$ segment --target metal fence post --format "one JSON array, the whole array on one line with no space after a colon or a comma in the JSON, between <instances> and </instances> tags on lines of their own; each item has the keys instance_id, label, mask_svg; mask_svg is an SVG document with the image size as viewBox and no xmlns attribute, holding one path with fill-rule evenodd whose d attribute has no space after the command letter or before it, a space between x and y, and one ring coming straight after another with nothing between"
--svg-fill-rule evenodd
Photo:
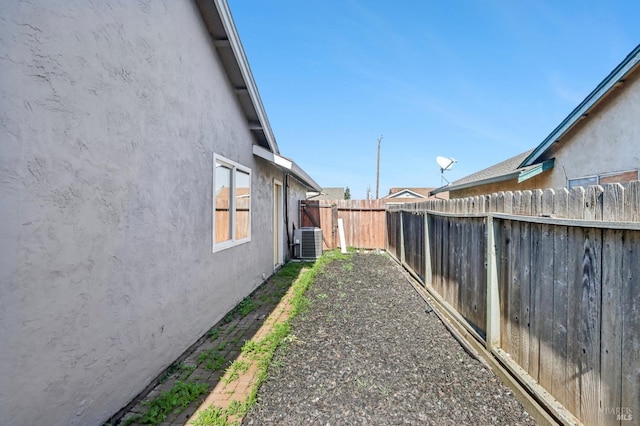
<instances>
[{"instance_id":1,"label":"metal fence post","mask_svg":"<svg viewBox=\"0 0 640 426\"><path fill-rule=\"evenodd\" d=\"M487 232L486 236L487 276L487 301L486 324L486 346L489 351L492 347L500 347L500 306L498 282L498 270L496 250L496 240L494 219L492 215L487 215L486 220L486 228Z\"/></svg>"}]
</instances>

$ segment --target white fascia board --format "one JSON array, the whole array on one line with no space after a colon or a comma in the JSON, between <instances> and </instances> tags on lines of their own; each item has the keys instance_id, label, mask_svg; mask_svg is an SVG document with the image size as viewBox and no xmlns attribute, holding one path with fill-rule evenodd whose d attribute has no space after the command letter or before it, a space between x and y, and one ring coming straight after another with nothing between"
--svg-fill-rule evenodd
<instances>
[{"instance_id":1,"label":"white fascia board","mask_svg":"<svg viewBox=\"0 0 640 426\"><path fill-rule=\"evenodd\" d=\"M308 188L320 193L322 189L302 168L300 168L296 163L289 159L281 156L265 149L257 145L253 145L253 154L264 159L281 168L289 172L299 181Z\"/></svg>"},{"instance_id":2,"label":"white fascia board","mask_svg":"<svg viewBox=\"0 0 640 426\"><path fill-rule=\"evenodd\" d=\"M292 169L293 162L286 158L267 150L264 148L257 145L253 145L253 154L258 156L289 171L293 170Z\"/></svg>"}]
</instances>

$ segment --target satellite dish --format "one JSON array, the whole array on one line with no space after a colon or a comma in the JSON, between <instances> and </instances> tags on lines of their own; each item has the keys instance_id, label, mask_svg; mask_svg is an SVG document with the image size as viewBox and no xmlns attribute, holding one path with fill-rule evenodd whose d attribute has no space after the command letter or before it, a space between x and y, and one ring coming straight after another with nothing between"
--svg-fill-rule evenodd
<instances>
[{"instance_id":1,"label":"satellite dish","mask_svg":"<svg viewBox=\"0 0 640 426\"><path fill-rule=\"evenodd\" d=\"M441 156L437 156L436 161L439 166L441 170L441 184L442 184L446 181L448 186L449 182L444 176L444 172L453 168L453 164L457 162L455 159Z\"/></svg>"},{"instance_id":2,"label":"satellite dish","mask_svg":"<svg viewBox=\"0 0 640 426\"><path fill-rule=\"evenodd\" d=\"M457 162L455 159L441 156L437 156L436 159L437 164L441 167L441 172L443 172L446 170L451 170L453 166L453 164Z\"/></svg>"}]
</instances>

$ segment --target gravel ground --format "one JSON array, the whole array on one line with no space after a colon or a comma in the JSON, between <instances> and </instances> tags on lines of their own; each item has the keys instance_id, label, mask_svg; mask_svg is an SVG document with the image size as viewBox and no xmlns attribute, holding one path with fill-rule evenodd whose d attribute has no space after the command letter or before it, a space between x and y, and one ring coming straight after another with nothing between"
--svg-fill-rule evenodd
<instances>
[{"instance_id":1,"label":"gravel ground","mask_svg":"<svg viewBox=\"0 0 640 426\"><path fill-rule=\"evenodd\" d=\"M474 425L503 424L516 425L535 424L507 387L478 361L468 355L434 314L425 312L426 304L410 285L395 262L385 254L361 253L328 264L322 273L318 275L306 295L312 302L308 310L293 320L291 342L277 351L269 371L269 376L258 391L258 402L244 419L243 425L414 424L454 425L465 424Z\"/></svg>"}]
</instances>

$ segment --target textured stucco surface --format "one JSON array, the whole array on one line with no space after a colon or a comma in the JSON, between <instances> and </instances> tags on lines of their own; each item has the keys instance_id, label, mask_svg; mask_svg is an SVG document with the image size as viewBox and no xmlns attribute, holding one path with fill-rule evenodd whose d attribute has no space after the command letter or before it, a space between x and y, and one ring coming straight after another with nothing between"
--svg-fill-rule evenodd
<instances>
[{"instance_id":1,"label":"textured stucco surface","mask_svg":"<svg viewBox=\"0 0 640 426\"><path fill-rule=\"evenodd\" d=\"M589 113L589 117L581 121L558 142L545 153L542 159L556 158L554 168L520 184L514 180L450 192L450 198L460 198L493 193L497 191L555 188L567 188L567 179L574 179L583 177L637 169L640 169L640 95L640 70L636 70L627 80Z\"/></svg>"},{"instance_id":2,"label":"textured stucco surface","mask_svg":"<svg viewBox=\"0 0 640 426\"><path fill-rule=\"evenodd\" d=\"M265 161L253 158L251 134L193 1L91 1L43 0L4 4L0 16L0 266L0 424L100 424L130 401L164 368L273 271L273 178L283 180L282 173ZM252 240L247 243L212 254L212 157L215 152L252 169ZM304 198L304 189L295 186L288 198Z\"/></svg>"}]
</instances>

